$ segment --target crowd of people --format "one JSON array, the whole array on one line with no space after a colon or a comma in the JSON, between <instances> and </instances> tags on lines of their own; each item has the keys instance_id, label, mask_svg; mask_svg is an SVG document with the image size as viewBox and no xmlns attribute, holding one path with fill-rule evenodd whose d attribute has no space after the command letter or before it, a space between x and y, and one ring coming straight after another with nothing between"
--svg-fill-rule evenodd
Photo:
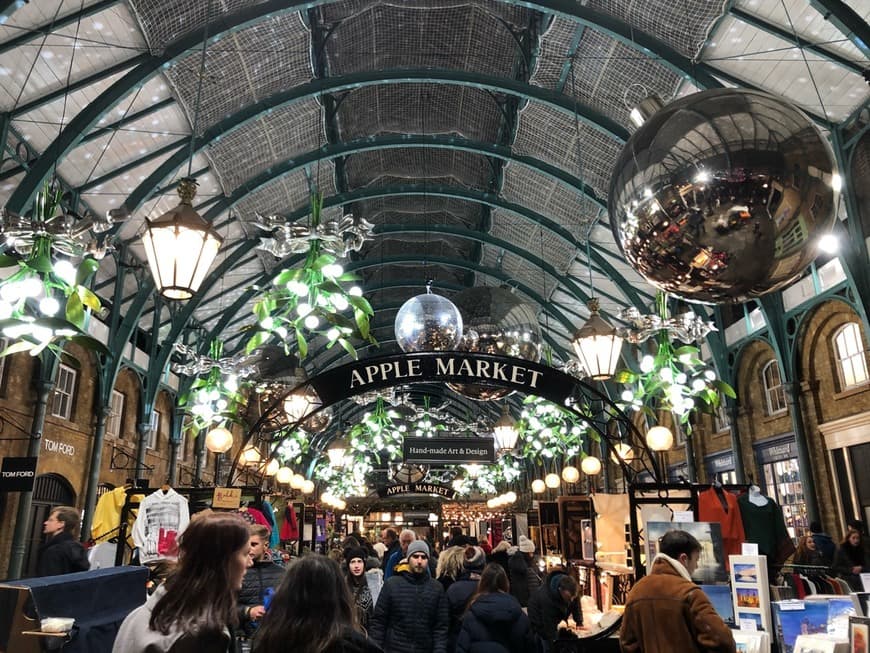
<instances>
[{"instance_id":1,"label":"crowd of people","mask_svg":"<svg viewBox=\"0 0 870 653\"><path fill-rule=\"evenodd\" d=\"M577 581L560 568L544 575L534 559L534 544L522 535L516 547L505 541L494 549L454 531L435 561L435 549L411 530L384 529L381 542L374 544L354 533L325 555L312 552L283 566L274 563L268 552L268 529L245 523L233 514L208 513L195 516L180 539L178 564L173 574L124 620L115 642L113 653L275 653L289 651L303 653L536 653L548 651L560 627L570 618L582 625Z\"/></svg>"},{"instance_id":2,"label":"crowd of people","mask_svg":"<svg viewBox=\"0 0 870 653\"><path fill-rule=\"evenodd\" d=\"M825 533L818 522L810 523L810 534L804 536L799 539L797 549L792 559L792 564L826 571L846 581L853 591L863 591L860 574L867 571L870 560L870 540L867 536L865 524L857 519L848 523L847 530L843 538L837 546L829 534Z\"/></svg>"}]
</instances>

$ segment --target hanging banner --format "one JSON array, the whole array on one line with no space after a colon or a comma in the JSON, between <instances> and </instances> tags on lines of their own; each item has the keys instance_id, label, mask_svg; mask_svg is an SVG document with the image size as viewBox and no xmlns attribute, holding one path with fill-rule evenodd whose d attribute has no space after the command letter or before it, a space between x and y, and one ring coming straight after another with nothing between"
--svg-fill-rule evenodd
<instances>
[{"instance_id":1,"label":"hanging banner","mask_svg":"<svg viewBox=\"0 0 870 653\"><path fill-rule=\"evenodd\" d=\"M421 463L434 463L467 464L471 463L490 464L495 460L494 444L492 438L414 438L406 437L403 442L403 450L404 462Z\"/></svg>"},{"instance_id":2,"label":"hanging banner","mask_svg":"<svg viewBox=\"0 0 870 653\"><path fill-rule=\"evenodd\" d=\"M378 488L378 496L382 498L413 494L432 494L440 496L450 500L455 500L457 497L457 492L451 487L432 483L419 482L415 483L400 484Z\"/></svg>"},{"instance_id":3,"label":"hanging banner","mask_svg":"<svg viewBox=\"0 0 870 653\"><path fill-rule=\"evenodd\" d=\"M35 480L38 457L5 457L2 462L2 468L0 468L0 492L25 492L32 491Z\"/></svg>"},{"instance_id":4,"label":"hanging banner","mask_svg":"<svg viewBox=\"0 0 870 653\"><path fill-rule=\"evenodd\" d=\"M510 388L528 394L538 395L559 403L569 396L577 381L552 367L517 358L462 352L422 352L394 355L359 361L328 370L311 379L310 384L314 388L325 405L330 405L340 400L369 391L406 383L442 382L475 383Z\"/></svg>"}]
</instances>

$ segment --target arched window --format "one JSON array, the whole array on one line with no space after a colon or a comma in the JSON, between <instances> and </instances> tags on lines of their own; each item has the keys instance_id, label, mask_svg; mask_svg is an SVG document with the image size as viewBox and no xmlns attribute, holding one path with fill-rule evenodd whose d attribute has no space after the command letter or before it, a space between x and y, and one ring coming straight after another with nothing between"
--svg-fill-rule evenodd
<instances>
[{"instance_id":1,"label":"arched window","mask_svg":"<svg viewBox=\"0 0 870 653\"><path fill-rule=\"evenodd\" d=\"M772 360L763 367L762 375L766 401L767 405L767 414L770 415L781 413L787 410L787 406L785 394L785 390L782 383L782 379L778 364L776 360Z\"/></svg>"},{"instance_id":2,"label":"arched window","mask_svg":"<svg viewBox=\"0 0 870 653\"><path fill-rule=\"evenodd\" d=\"M865 383L869 380L864 343L858 322L849 322L835 333L834 340L840 379L843 389L854 387Z\"/></svg>"}]
</instances>

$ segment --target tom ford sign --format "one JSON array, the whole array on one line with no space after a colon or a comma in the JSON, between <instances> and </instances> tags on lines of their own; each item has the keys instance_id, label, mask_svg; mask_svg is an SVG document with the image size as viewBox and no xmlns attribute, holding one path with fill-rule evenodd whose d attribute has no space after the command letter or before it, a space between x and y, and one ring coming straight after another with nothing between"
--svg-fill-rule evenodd
<instances>
[{"instance_id":1,"label":"tom ford sign","mask_svg":"<svg viewBox=\"0 0 870 653\"><path fill-rule=\"evenodd\" d=\"M411 494L424 494L437 495L450 500L455 500L458 494L451 487L438 484L419 482L417 483L400 484L378 488L378 496L382 498Z\"/></svg>"},{"instance_id":2,"label":"tom ford sign","mask_svg":"<svg viewBox=\"0 0 870 653\"><path fill-rule=\"evenodd\" d=\"M453 352L424 352L383 357L355 362L320 374L310 381L325 405L368 391L402 384L431 382L480 383L509 388L528 394L535 394L559 403L567 397L575 386L574 381L561 372L550 367L521 359L481 354Z\"/></svg>"}]
</instances>

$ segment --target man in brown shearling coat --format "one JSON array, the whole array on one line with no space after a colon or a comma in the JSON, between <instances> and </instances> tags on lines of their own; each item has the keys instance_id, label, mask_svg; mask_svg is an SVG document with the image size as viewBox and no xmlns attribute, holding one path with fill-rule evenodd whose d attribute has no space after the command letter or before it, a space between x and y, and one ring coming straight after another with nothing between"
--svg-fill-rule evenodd
<instances>
[{"instance_id":1,"label":"man in brown shearling coat","mask_svg":"<svg viewBox=\"0 0 870 653\"><path fill-rule=\"evenodd\" d=\"M660 540L660 552L654 560L651 574L641 579L630 592L624 613L620 637L620 645L624 653L679 653L700 652L735 653L736 647L731 631L715 611L707 596L691 579L691 575L697 567L701 549L699 542L690 534L682 531L670 530Z\"/></svg>"}]
</instances>

